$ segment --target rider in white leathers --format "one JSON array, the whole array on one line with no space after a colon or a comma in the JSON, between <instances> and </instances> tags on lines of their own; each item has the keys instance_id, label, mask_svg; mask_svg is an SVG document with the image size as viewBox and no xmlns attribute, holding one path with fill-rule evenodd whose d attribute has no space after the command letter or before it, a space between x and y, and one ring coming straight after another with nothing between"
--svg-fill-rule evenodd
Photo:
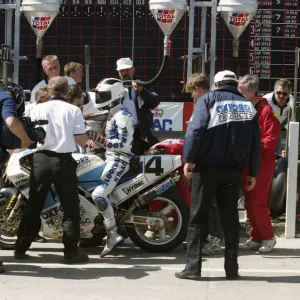
<instances>
[{"instance_id":1,"label":"rider in white leathers","mask_svg":"<svg viewBox=\"0 0 300 300\"><path fill-rule=\"evenodd\" d=\"M117 227L113 209L108 197L115 187L120 179L129 169L130 160L133 156L131 151L133 139L134 127L133 118L127 109L123 106L123 102L125 91L123 84L119 79L109 78L101 81L96 88L96 106L100 109L109 111L108 119L105 132L105 137L101 137L94 131L87 131L87 133L92 141L106 149L106 159L104 169L100 179L101 183L92 193L92 197L97 207L104 218L104 223L107 233L107 242L100 256L103 257L113 250L124 238L117 233Z\"/></svg>"}]
</instances>

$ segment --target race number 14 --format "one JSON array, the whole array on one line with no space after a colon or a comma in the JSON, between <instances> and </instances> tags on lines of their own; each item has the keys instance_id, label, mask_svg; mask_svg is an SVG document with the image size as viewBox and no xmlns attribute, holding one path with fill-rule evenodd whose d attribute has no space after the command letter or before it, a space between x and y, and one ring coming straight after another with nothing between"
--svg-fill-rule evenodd
<instances>
[{"instance_id":1,"label":"race number 14","mask_svg":"<svg viewBox=\"0 0 300 300\"><path fill-rule=\"evenodd\" d=\"M162 168L161 161L161 156L154 156L149 159L150 160L146 163L145 168L145 173L152 174L156 174L154 175L159 176L164 173L164 168Z\"/></svg>"}]
</instances>

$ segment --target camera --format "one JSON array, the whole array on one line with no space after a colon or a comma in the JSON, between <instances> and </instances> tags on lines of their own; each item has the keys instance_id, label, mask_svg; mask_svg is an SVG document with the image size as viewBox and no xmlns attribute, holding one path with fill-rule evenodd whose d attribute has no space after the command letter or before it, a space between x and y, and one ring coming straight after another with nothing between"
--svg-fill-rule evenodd
<instances>
[{"instance_id":1,"label":"camera","mask_svg":"<svg viewBox=\"0 0 300 300\"><path fill-rule=\"evenodd\" d=\"M21 117L19 119L23 126L25 131L30 139L34 142L30 147L32 149L36 148L38 142L39 143L43 143L46 137L46 133L44 129L41 127L37 127L35 126L40 126L48 124L48 120L41 120L33 121L28 117ZM10 131L7 126L5 122L3 122L0 126L0 147L13 150L16 149L21 148L21 140Z\"/></svg>"}]
</instances>

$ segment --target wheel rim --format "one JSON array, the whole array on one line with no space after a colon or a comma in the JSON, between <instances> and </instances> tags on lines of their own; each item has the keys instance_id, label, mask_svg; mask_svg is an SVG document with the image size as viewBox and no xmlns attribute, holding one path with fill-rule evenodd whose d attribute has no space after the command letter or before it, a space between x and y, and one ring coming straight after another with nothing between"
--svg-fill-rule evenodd
<instances>
[{"instance_id":1,"label":"wheel rim","mask_svg":"<svg viewBox=\"0 0 300 300\"><path fill-rule=\"evenodd\" d=\"M7 211L6 213L7 200L3 197L1 197L0 200L0 241L5 244L10 245L14 245L17 238L17 233L21 217L19 214L15 215L15 216L12 220L8 220Z\"/></svg>"},{"instance_id":2,"label":"wheel rim","mask_svg":"<svg viewBox=\"0 0 300 300\"><path fill-rule=\"evenodd\" d=\"M177 205L170 199L163 197L158 197L149 204L150 208L148 212L148 216L159 217L163 219L164 223L164 228L157 228L159 227L154 225L149 227L144 225L134 224L135 231L140 238L146 242L153 245L164 245L169 243L175 239L178 235L182 227L183 218L181 213ZM151 210L151 206L157 206L158 202L160 207L159 209Z\"/></svg>"}]
</instances>

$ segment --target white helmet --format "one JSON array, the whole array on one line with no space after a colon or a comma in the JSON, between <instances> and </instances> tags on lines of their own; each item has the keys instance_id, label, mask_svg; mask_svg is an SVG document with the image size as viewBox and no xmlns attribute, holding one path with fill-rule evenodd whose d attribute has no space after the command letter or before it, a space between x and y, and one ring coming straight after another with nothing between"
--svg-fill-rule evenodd
<instances>
[{"instance_id":1,"label":"white helmet","mask_svg":"<svg viewBox=\"0 0 300 300\"><path fill-rule=\"evenodd\" d=\"M107 78L99 82L95 90L96 97L95 101L96 105L97 108L102 109L109 109L114 107L117 105L122 103L126 91L123 84L121 80L113 78Z\"/></svg>"}]
</instances>

